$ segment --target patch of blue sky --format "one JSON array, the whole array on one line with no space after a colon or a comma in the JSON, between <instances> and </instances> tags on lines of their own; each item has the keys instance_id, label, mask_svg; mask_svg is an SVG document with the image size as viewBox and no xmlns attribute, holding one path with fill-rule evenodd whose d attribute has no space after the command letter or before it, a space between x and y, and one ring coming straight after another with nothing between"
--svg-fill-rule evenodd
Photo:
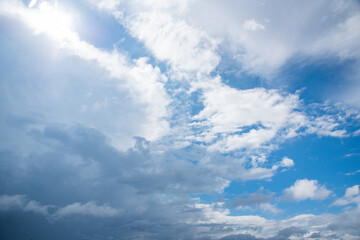
<instances>
[{"instance_id":1,"label":"patch of blue sky","mask_svg":"<svg viewBox=\"0 0 360 240\"><path fill-rule=\"evenodd\" d=\"M195 115L199 114L204 107L204 105L202 101L202 92L199 90L191 93L190 99L192 103L191 108L191 116L195 116Z\"/></svg>"},{"instance_id":2,"label":"patch of blue sky","mask_svg":"<svg viewBox=\"0 0 360 240\"><path fill-rule=\"evenodd\" d=\"M256 74L252 74L246 71L242 70L241 64L229 54L224 54L220 55L221 57L221 61L212 74L221 76L224 83L229 86L238 89L250 89L260 87L264 88L269 89L274 86L270 85L268 80L263 77Z\"/></svg>"},{"instance_id":3,"label":"patch of blue sky","mask_svg":"<svg viewBox=\"0 0 360 240\"><path fill-rule=\"evenodd\" d=\"M321 184L325 184L328 189L336 194L336 196L343 196L345 188L350 187L359 183L360 176L354 176L349 178L346 173L354 171L360 168L360 158L356 157L349 159L345 157L348 153L357 152L360 150L358 145L359 137L345 138L342 139L329 137L306 136L301 138L288 141L282 145L280 149L272 153L273 156L287 156L294 159L295 164L294 169L291 169L287 172L279 173L273 177L273 184L271 191L279 192L293 184L298 179L302 179L306 178L310 180L316 180ZM272 182L264 182L265 189Z\"/></svg>"},{"instance_id":4,"label":"patch of blue sky","mask_svg":"<svg viewBox=\"0 0 360 240\"><path fill-rule=\"evenodd\" d=\"M342 208L330 206L335 199L344 195L344 189L360 183L360 175L357 174L351 175L346 174L360 169L360 159L358 155L347 155L359 151L358 143L360 137L354 137L341 139L329 137L320 137L312 135L303 137L289 140L281 146L269 156L269 162L275 162L285 156L294 160L295 166L285 171L280 171L269 179L246 181L237 180L232 182L224 191L223 198L227 199L230 201L239 196L246 198L246 194L257 193L263 193L267 191L274 192L274 200L268 203L275 204L281 211L275 214L265 212L255 205L248 208L235 209L231 207L231 215L235 216L238 215L255 213L267 217L271 216L275 219L294 216L300 214L321 214L325 212L330 213L339 213ZM329 197L323 200L310 200L310 199L299 201L294 200L288 201L279 199L283 194L283 190L293 185L299 179L317 180L319 184L324 186L329 190L333 192Z\"/></svg>"},{"instance_id":5,"label":"patch of blue sky","mask_svg":"<svg viewBox=\"0 0 360 240\"><path fill-rule=\"evenodd\" d=\"M338 94L345 91L351 83L350 78L354 71L354 67L357 66L357 59L343 59L336 57L301 57L297 56L290 59L278 70L269 78L264 77L247 71L242 70L242 66L229 54L225 54L221 56L221 62L217 67L213 74L219 74L222 78L223 82L231 87L238 89L248 89L260 87L268 89L276 89L290 93L294 93L300 90L300 96L304 104L308 104L332 100L334 102L339 100Z\"/></svg>"},{"instance_id":6,"label":"patch of blue sky","mask_svg":"<svg viewBox=\"0 0 360 240\"><path fill-rule=\"evenodd\" d=\"M300 95L305 104L308 104L316 102L321 102L334 99L334 95L344 91L348 85L347 77L356 63L356 61L352 59L326 58L298 58L294 57L285 64L280 70L276 80L276 85L273 84L272 87L280 88L290 92L295 92L298 90L302 90Z\"/></svg>"}]
</instances>

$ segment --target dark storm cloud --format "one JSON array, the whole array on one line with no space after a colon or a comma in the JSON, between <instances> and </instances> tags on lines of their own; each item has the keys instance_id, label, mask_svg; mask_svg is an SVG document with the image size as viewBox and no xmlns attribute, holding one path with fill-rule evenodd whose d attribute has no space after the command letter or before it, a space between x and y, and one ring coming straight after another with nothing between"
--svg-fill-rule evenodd
<instances>
[{"instance_id":1,"label":"dark storm cloud","mask_svg":"<svg viewBox=\"0 0 360 240\"><path fill-rule=\"evenodd\" d=\"M46 150L35 150L28 155L23 155L10 150L4 150L0 152L1 175L0 194L7 195L19 200L19 204L9 210L16 213L10 218L27 228L36 229L42 227L35 224L44 220L25 222L19 218L20 213L16 209L20 210L30 218L35 214L25 210L31 201L43 207L52 206L43 217L51 219L50 228L55 230L59 227L80 224L79 231L85 236L76 238L75 232L69 239L86 239L85 235L94 239L104 239L112 234L123 239L130 239L135 236L141 236L148 239L168 239L179 234L186 236L190 239L196 232L201 233L196 225L180 224L185 219L202 216L202 212L191 207L192 202L188 196L189 193L200 193L218 188L223 182L214 177L207 171L188 162L180 160L169 162L157 154L155 159L151 151L151 144L142 138L137 138L135 146L127 151L119 151L110 145L106 137L94 129L81 126L50 125L41 130L33 129L29 131L29 136L46 147ZM96 226L98 238L93 230L81 225L83 221ZM41 236L48 236L46 230ZM3 225L13 229L8 223ZM4 212L2 216L12 214ZM41 219L37 215L34 219ZM95 218L100 215L100 220Z\"/></svg>"}]
</instances>

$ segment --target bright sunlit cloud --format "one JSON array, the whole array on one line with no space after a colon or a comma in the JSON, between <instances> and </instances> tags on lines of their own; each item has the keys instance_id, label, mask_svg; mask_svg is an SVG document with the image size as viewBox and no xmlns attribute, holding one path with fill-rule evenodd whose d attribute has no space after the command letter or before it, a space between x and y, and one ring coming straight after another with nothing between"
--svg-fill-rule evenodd
<instances>
[{"instance_id":1,"label":"bright sunlit cloud","mask_svg":"<svg viewBox=\"0 0 360 240\"><path fill-rule=\"evenodd\" d=\"M47 2L41 2L36 10L35 8L30 10L29 14L27 14L27 21L30 26L33 27L36 33L45 33L57 40L63 40L71 38L74 34L72 30L72 18L70 14L67 14L61 11L58 7L51 4ZM36 1L32 1L29 5L29 9L30 8L36 5Z\"/></svg>"},{"instance_id":2,"label":"bright sunlit cloud","mask_svg":"<svg viewBox=\"0 0 360 240\"><path fill-rule=\"evenodd\" d=\"M37 3L37 0L33 0L29 3L28 7L30 8L34 7Z\"/></svg>"}]
</instances>

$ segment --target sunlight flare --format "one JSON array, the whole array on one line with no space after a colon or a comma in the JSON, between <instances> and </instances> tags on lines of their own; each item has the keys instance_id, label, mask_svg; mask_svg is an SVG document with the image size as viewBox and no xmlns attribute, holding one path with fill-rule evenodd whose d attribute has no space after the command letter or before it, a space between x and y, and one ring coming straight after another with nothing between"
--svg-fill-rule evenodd
<instances>
[{"instance_id":1,"label":"sunlight flare","mask_svg":"<svg viewBox=\"0 0 360 240\"><path fill-rule=\"evenodd\" d=\"M45 33L58 40L63 40L71 38L74 34L72 30L72 19L71 15L65 13L60 10L56 7L46 2L39 3L38 9L34 9L28 16L28 24L32 26L36 33Z\"/></svg>"}]
</instances>

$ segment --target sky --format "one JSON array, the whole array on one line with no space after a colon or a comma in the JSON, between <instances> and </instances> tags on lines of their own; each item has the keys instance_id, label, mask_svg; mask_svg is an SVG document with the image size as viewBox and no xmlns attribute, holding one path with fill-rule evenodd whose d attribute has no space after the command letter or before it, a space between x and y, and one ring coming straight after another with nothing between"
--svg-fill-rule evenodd
<instances>
[{"instance_id":1,"label":"sky","mask_svg":"<svg viewBox=\"0 0 360 240\"><path fill-rule=\"evenodd\" d=\"M360 2L356 0L251 0L62 0L0 0L0 239L67 240L180 239L221 240L360 239Z\"/></svg>"}]
</instances>

